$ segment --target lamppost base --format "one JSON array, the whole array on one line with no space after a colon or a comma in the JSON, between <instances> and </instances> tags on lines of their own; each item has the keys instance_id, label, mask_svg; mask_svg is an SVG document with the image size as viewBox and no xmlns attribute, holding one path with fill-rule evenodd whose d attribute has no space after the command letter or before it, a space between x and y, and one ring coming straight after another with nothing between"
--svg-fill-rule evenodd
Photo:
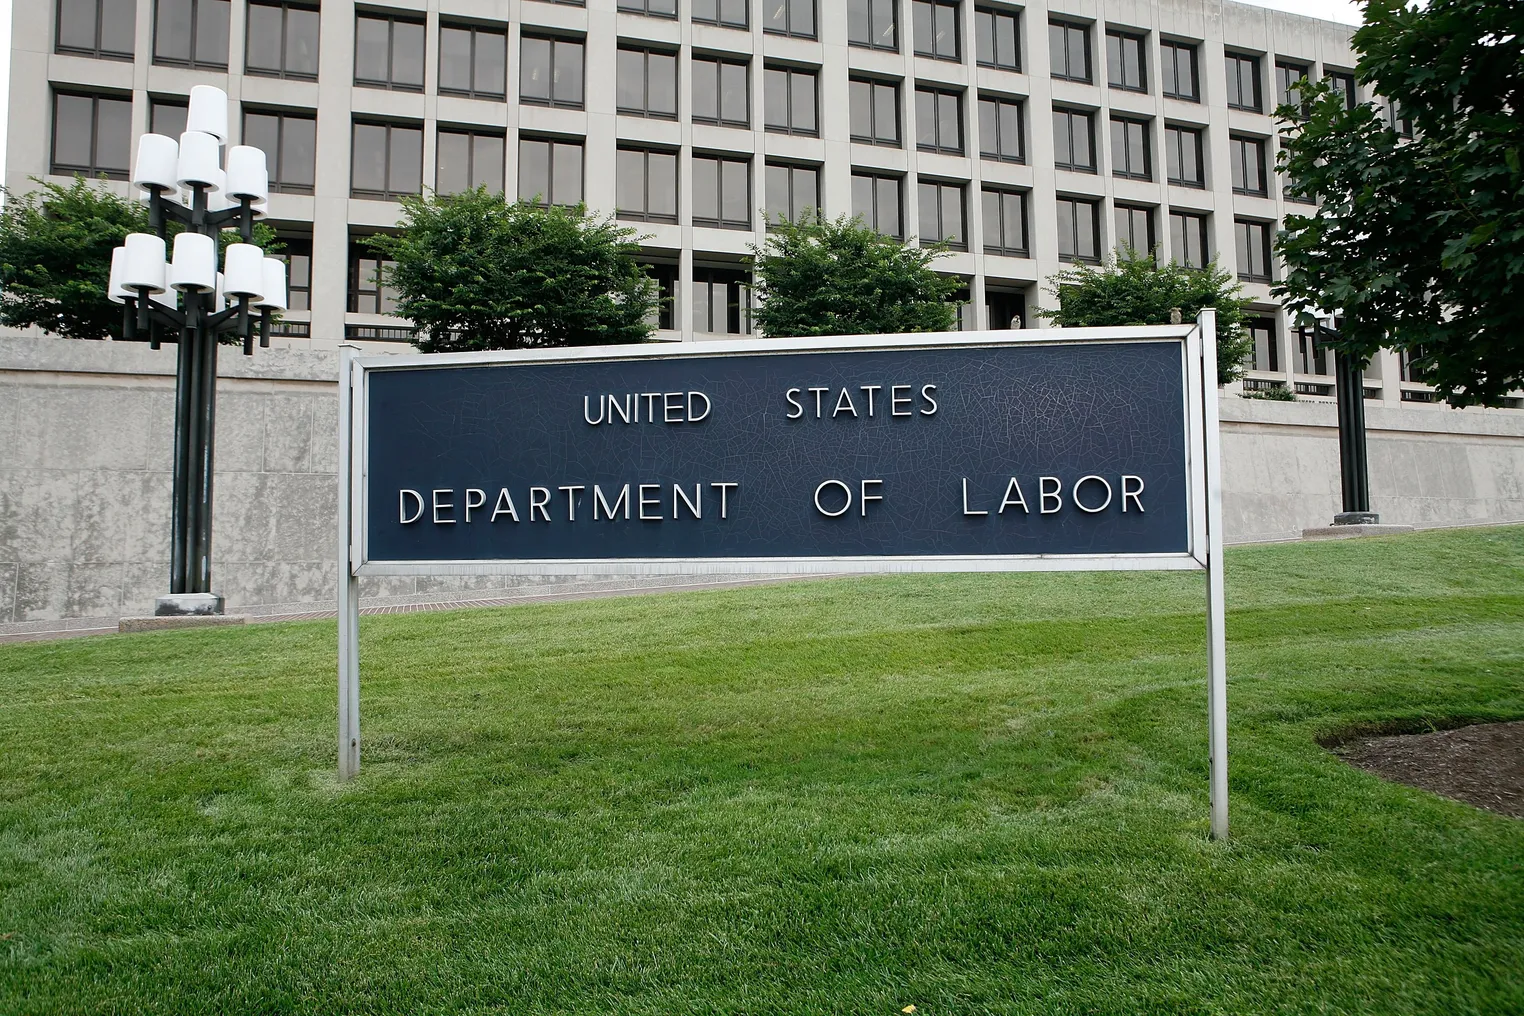
<instances>
[{"instance_id":1,"label":"lamppost base","mask_svg":"<svg viewBox=\"0 0 1524 1016\"><path fill-rule=\"evenodd\" d=\"M158 597L156 601L155 616L200 616L223 615L225 611L225 601L223 595L208 593L177 593Z\"/></svg>"},{"instance_id":2,"label":"lamppost base","mask_svg":"<svg viewBox=\"0 0 1524 1016\"><path fill-rule=\"evenodd\" d=\"M1366 511L1354 511L1350 512L1342 512L1335 515L1332 524L1336 526L1345 525L1380 525L1380 517L1378 513Z\"/></svg>"}]
</instances>

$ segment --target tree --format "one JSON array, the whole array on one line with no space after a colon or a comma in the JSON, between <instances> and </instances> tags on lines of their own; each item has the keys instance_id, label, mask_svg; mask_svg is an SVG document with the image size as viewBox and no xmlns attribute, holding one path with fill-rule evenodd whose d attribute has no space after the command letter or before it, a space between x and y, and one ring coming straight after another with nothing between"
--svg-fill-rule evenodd
<instances>
[{"instance_id":1,"label":"tree","mask_svg":"<svg viewBox=\"0 0 1524 1016\"><path fill-rule=\"evenodd\" d=\"M771 224L765 245L753 248L756 287L761 300L754 317L762 333L770 337L946 331L956 327L956 306L949 300L962 285L959 280L936 273L929 266L946 253L945 245L918 247L900 242L844 216L829 221L816 213L807 213L794 222L781 217Z\"/></svg>"},{"instance_id":2,"label":"tree","mask_svg":"<svg viewBox=\"0 0 1524 1016\"><path fill-rule=\"evenodd\" d=\"M147 204L117 195L102 182L91 183L78 176L70 186L40 181L40 189L18 195L7 191L4 209L0 211L0 325L19 328L35 326L64 337L97 340L121 337L123 310L106 297L113 251L132 232L149 232ZM273 255L280 247L272 228L256 222L252 240ZM222 246L239 240L236 231L224 230L219 238ZM171 238L184 228L173 222L169 231ZM237 337L224 336L224 343L238 343Z\"/></svg>"},{"instance_id":3,"label":"tree","mask_svg":"<svg viewBox=\"0 0 1524 1016\"><path fill-rule=\"evenodd\" d=\"M1353 36L1359 80L1387 100L1391 123L1370 103L1349 108L1326 83L1306 86L1304 105L1278 109L1283 141L1280 165L1292 194L1321 202L1316 212L1288 216L1276 242L1287 271L1277 293L1305 325L1319 310L1343 318L1329 346L1367 360L1382 346L1403 350L1452 405L1493 404L1524 381L1524 91L1524 6L1513 0L1437 0L1411 8L1402 0L1370 0L1363 27ZM1411 121L1412 137L1393 128Z\"/></svg>"},{"instance_id":4,"label":"tree","mask_svg":"<svg viewBox=\"0 0 1524 1016\"><path fill-rule=\"evenodd\" d=\"M510 203L502 196L482 188L457 194L403 198L404 218L399 235L371 237L370 246L395 264L385 270L386 282L399 292L397 313L414 321L416 346L425 353L639 342L648 338L653 327L648 318L657 308L657 287L633 257L639 251L634 230L589 215L583 207L543 207L525 202Z\"/></svg>"},{"instance_id":5,"label":"tree","mask_svg":"<svg viewBox=\"0 0 1524 1016\"><path fill-rule=\"evenodd\" d=\"M1214 261L1202 270L1187 268L1173 262L1159 267L1152 254L1138 252L1128 247L1099 268L1081 265L1053 276L1048 289L1059 301L1058 310L1039 310L1038 315L1063 327L1096 327L1169 324L1173 310L1178 308L1184 320L1192 320L1203 307L1217 309L1217 346L1218 384L1227 384L1243 376L1245 359L1253 352L1253 338L1242 324L1249 301L1240 297L1241 286Z\"/></svg>"}]
</instances>

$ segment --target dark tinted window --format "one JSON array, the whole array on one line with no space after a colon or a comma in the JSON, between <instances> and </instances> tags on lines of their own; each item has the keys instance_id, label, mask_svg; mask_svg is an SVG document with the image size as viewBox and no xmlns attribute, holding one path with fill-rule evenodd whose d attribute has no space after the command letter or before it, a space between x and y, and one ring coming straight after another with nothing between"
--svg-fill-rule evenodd
<instances>
[{"instance_id":1,"label":"dark tinted window","mask_svg":"<svg viewBox=\"0 0 1524 1016\"><path fill-rule=\"evenodd\" d=\"M1207 232L1207 216L1203 214L1171 211L1170 215L1172 259L1186 268L1204 269L1210 256Z\"/></svg>"},{"instance_id":2,"label":"dark tinted window","mask_svg":"<svg viewBox=\"0 0 1524 1016\"><path fill-rule=\"evenodd\" d=\"M677 17L677 0L618 0L618 10L623 12L643 14L650 16L673 19Z\"/></svg>"},{"instance_id":3,"label":"dark tinted window","mask_svg":"<svg viewBox=\"0 0 1524 1016\"><path fill-rule=\"evenodd\" d=\"M349 278L349 301L348 310L352 313L394 314L397 308L398 292L389 284L388 273L395 268L395 262L383 260L366 246L351 239L349 254L348 274Z\"/></svg>"},{"instance_id":4,"label":"dark tinted window","mask_svg":"<svg viewBox=\"0 0 1524 1016\"><path fill-rule=\"evenodd\" d=\"M1196 128L1168 125L1165 130L1167 173L1167 182L1199 188L1205 186L1202 144L1202 131Z\"/></svg>"},{"instance_id":5,"label":"dark tinted window","mask_svg":"<svg viewBox=\"0 0 1524 1016\"><path fill-rule=\"evenodd\" d=\"M1128 249L1144 254L1150 253L1156 245L1153 223L1152 209L1118 204L1114 207L1115 245L1119 250Z\"/></svg>"},{"instance_id":6,"label":"dark tinted window","mask_svg":"<svg viewBox=\"0 0 1524 1016\"><path fill-rule=\"evenodd\" d=\"M134 54L137 0L57 0L57 24L56 50L62 52L104 58L131 60Z\"/></svg>"},{"instance_id":7,"label":"dark tinted window","mask_svg":"<svg viewBox=\"0 0 1524 1016\"><path fill-rule=\"evenodd\" d=\"M424 82L424 57L425 33L423 23L396 18L362 14L356 20L355 57L355 82L361 85L411 91L422 91Z\"/></svg>"},{"instance_id":8,"label":"dark tinted window","mask_svg":"<svg viewBox=\"0 0 1524 1016\"><path fill-rule=\"evenodd\" d=\"M246 30L246 71L251 74L314 80L318 74L319 13L316 7L265 0L251 0L247 11Z\"/></svg>"},{"instance_id":9,"label":"dark tinted window","mask_svg":"<svg viewBox=\"0 0 1524 1016\"><path fill-rule=\"evenodd\" d=\"M816 33L814 0L764 0L764 31L769 33L814 38Z\"/></svg>"},{"instance_id":10,"label":"dark tinted window","mask_svg":"<svg viewBox=\"0 0 1524 1016\"><path fill-rule=\"evenodd\" d=\"M227 69L230 14L230 0L157 0L154 30L154 63L221 69Z\"/></svg>"},{"instance_id":11,"label":"dark tinted window","mask_svg":"<svg viewBox=\"0 0 1524 1016\"><path fill-rule=\"evenodd\" d=\"M917 147L921 150L960 154L964 151L962 128L962 95L956 92L917 88L916 96Z\"/></svg>"},{"instance_id":12,"label":"dark tinted window","mask_svg":"<svg viewBox=\"0 0 1524 1016\"><path fill-rule=\"evenodd\" d=\"M963 185L926 180L918 181L917 192L919 224L919 239L923 242L946 241L951 248L964 249L968 247L964 208L964 190Z\"/></svg>"},{"instance_id":13,"label":"dark tinted window","mask_svg":"<svg viewBox=\"0 0 1524 1016\"><path fill-rule=\"evenodd\" d=\"M974 27L976 39L976 60L981 65L1016 71L1021 69L1018 14L1010 11L981 8L976 8L974 14Z\"/></svg>"},{"instance_id":14,"label":"dark tinted window","mask_svg":"<svg viewBox=\"0 0 1524 1016\"><path fill-rule=\"evenodd\" d=\"M1266 144L1264 140L1234 136L1229 139L1233 188L1236 193L1264 196L1268 193L1265 169Z\"/></svg>"},{"instance_id":15,"label":"dark tinted window","mask_svg":"<svg viewBox=\"0 0 1524 1016\"><path fill-rule=\"evenodd\" d=\"M691 19L695 22L700 22L735 28L748 28L748 14L749 0L691 0Z\"/></svg>"},{"instance_id":16,"label":"dark tinted window","mask_svg":"<svg viewBox=\"0 0 1524 1016\"><path fill-rule=\"evenodd\" d=\"M53 136L51 172L62 175L79 174L89 177L103 176L114 179L128 178L132 129L132 103L126 98L57 93L54 97Z\"/></svg>"},{"instance_id":17,"label":"dark tinted window","mask_svg":"<svg viewBox=\"0 0 1524 1016\"><path fill-rule=\"evenodd\" d=\"M744 61L694 57L691 63L693 90L692 120L696 121L738 127L749 127L750 100L748 80L748 66Z\"/></svg>"},{"instance_id":18,"label":"dark tinted window","mask_svg":"<svg viewBox=\"0 0 1524 1016\"><path fill-rule=\"evenodd\" d=\"M982 193L983 246L986 252L1027 257L1029 253L1026 195L1018 191L987 188Z\"/></svg>"},{"instance_id":19,"label":"dark tinted window","mask_svg":"<svg viewBox=\"0 0 1524 1016\"><path fill-rule=\"evenodd\" d=\"M896 51L898 46L896 10L899 0L847 0L848 40L851 45Z\"/></svg>"},{"instance_id":20,"label":"dark tinted window","mask_svg":"<svg viewBox=\"0 0 1524 1016\"><path fill-rule=\"evenodd\" d=\"M765 185L765 208L770 220L779 216L796 221L806 210L820 208L819 182L820 172L818 167L771 163L766 166Z\"/></svg>"},{"instance_id":21,"label":"dark tinted window","mask_svg":"<svg viewBox=\"0 0 1524 1016\"><path fill-rule=\"evenodd\" d=\"M981 157L1016 162L1024 162L1024 139L1023 106L1020 100L980 96L978 105L980 121L979 125Z\"/></svg>"},{"instance_id":22,"label":"dark tinted window","mask_svg":"<svg viewBox=\"0 0 1524 1016\"><path fill-rule=\"evenodd\" d=\"M1300 87L1309 76L1309 69L1307 65L1289 62L1277 62L1276 69L1277 105L1301 105Z\"/></svg>"},{"instance_id":23,"label":"dark tinted window","mask_svg":"<svg viewBox=\"0 0 1524 1016\"><path fill-rule=\"evenodd\" d=\"M584 48L580 41L561 38L523 36L521 45L520 100L527 103L575 108L583 108Z\"/></svg>"},{"instance_id":24,"label":"dark tinted window","mask_svg":"<svg viewBox=\"0 0 1524 1016\"><path fill-rule=\"evenodd\" d=\"M764 108L765 126L770 131L811 135L818 135L817 92L817 72L790 68L768 67L764 69Z\"/></svg>"},{"instance_id":25,"label":"dark tinted window","mask_svg":"<svg viewBox=\"0 0 1524 1016\"><path fill-rule=\"evenodd\" d=\"M1058 239L1060 261L1093 263L1100 261L1100 246L1098 222L1098 202L1081 199L1059 197L1057 203Z\"/></svg>"},{"instance_id":26,"label":"dark tinted window","mask_svg":"<svg viewBox=\"0 0 1524 1016\"><path fill-rule=\"evenodd\" d=\"M1190 43L1166 41L1161 43L1161 68L1162 90L1165 97L1195 102L1200 101L1196 46Z\"/></svg>"},{"instance_id":27,"label":"dark tinted window","mask_svg":"<svg viewBox=\"0 0 1524 1016\"><path fill-rule=\"evenodd\" d=\"M852 141L898 147L900 143L898 124L898 85L867 79L854 79L849 81L850 125Z\"/></svg>"},{"instance_id":28,"label":"dark tinted window","mask_svg":"<svg viewBox=\"0 0 1524 1016\"><path fill-rule=\"evenodd\" d=\"M1271 224L1264 222L1245 220L1234 220L1238 278L1249 281L1271 282Z\"/></svg>"},{"instance_id":29,"label":"dark tinted window","mask_svg":"<svg viewBox=\"0 0 1524 1016\"><path fill-rule=\"evenodd\" d=\"M1230 108L1259 112L1262 108L1259 75L1259 59L1254 56L1229 53L1225 56L1227 80L1227 103Z\"/></svg>"},{"instance_id":30,"label":"dark tinted window","mask_svg":"<svg viewBox=\"0 0 1524 1016\"><path fill-rule=\"evenodd\" d=\"M618 111L623 114L675 119L677 114L677 59L673 53L622 47L617 51L616 102Z\"/></svg>"},{"instance_id":31,"label":"dark tinted window","mask_svg":"<svg viewBox=\"0 0 1524 1016\"><path fill-rule=\"evenodd\" d=\"M692 160L693 224L739 229L750 229L750 161L695 154Z\"/></svg>"},{"instance_id":32,"label":"dark tinted window","mask_svg":"<svg viewBox=\"0 0 1524 1016\"><path fill-rule=\"evenodd\" d=\"M958 27L958 5L956 0L912 0L912 16L914 28L914 51L918 55L939 59L956 61L962 57Z\"/></svg>"},{"instance_id":33,"label":"dark tinted window","mask_svg":"<svg viewBox=\"0 0 1524 1016\"><path fill-rule=\"evenodd\" d=\"M1117 117L1111 119L1111 144L1112 170L1114 175L1144 180L1152 180L1151 167L1150 127L1149 122Z\"/></svg>"},{"instance_id":34,"label":"dark tinted window","mask_svg":"<svg viewBox=\"0 0 1524 1016\"><path fill-rule=\"evenodd\" d=\"M270 191L312 194L315 181L315 119L310 116L301 116L272 112L245 112L243 130L243 144L261 148L266 154Z\"/></svg>"},{"instance_id":35,"label":"dark tinted window","mask_svg":"<svg viewBox=\"0 0 1524 1016\"><path fill-rule=\"evenodd\" d=\"M576 205L583 200L584 149L582 143L545 139L521 138L519 149L519 182L518 195L521 200L536 201L543 204Z\"/></svg>"},{"instance_id":36,"label":"dark tinted window","mask_svg":"<svg viewBox=\"0 0 1524 1016\"><path fill-rule=\"evenodd\" d=\"M1091 172L1096 171L1093 131L1093 114L1087 112L1055 108L1053 114L1055 164L1057 168Z\"/></svg>"},{"instance_id":37,"label":"dark tinted window","mask_svg":"<svg viewBox=\"0 0 1524 1016\"><path fill-rule=\"evenodd\" d=\"M503 98L506 86L506 34L502 31L469 26L440 25L439 92L487 98Z\"/></svg>"},{"instance_id":38,"label":"dark tinted window","mask_svg":"<svg viewBox=\"0 0 1524 1016\"><path fill-rule=\"evenodd\" d=\"M503 193L505 141L501 135L477 132L441 130L438 134L435 191L440 194L452 194L483 186L491 193Z\"/></svg>"},{"instance_id":39,"label":"dark tinted window","mask_svg":"<svg viewBox=\"0 0 1524 1016\"><path fill-rule=\"evenodd\" d=\"M416 194L421 191L423 135L420 127L375 123L355 123L353 127L352 192L360 197L394 198L406 194Z\"/></svg>"},{"instance_id":40,"label":"dark tinted window","mask_svg":"<svg viewBox=\"0 0 1524 1016\"><path fill-rule=\"evenodd\" d=\"M617 152L615 170L617 215L622 218L649 221L677 222L677 156L674 152L621 147Z\"/></svg>"},{"instance_id":41,"label":"dark tinted window","mask_svg":"<svg viewBox=\"0 0 1524 1016\"><path fill-rule=\"evenodd\" d=\"M188 117L188 102L180 100L167 100L153 99L150 105L150 132L176 138L185 131Z\"/></svg>"},{"instance_id":42,"label":"dark tinted window","mask_svg":"<svg viewBox=\"0 0 1524 1016\"><path fill-rule=\"evenodd\" d=\"M902 193L903 181L898 177L861 173L854 173L852 177L852 213L871 228L889 236L902 237Z\"/></svg>"},{"instance_id":43,"label":"dark tinted window","mask_svg":"<svg viewBox=\"0 0 1524 1016\"><path fill-rule=\"evenodd\" d=\"M1113 88L1134 91L1146 91L1145 37L1137 34L1118 31L1107 31L1108 84Z\"/></svg>"},{"instance_id":44,"label":"dark tinted window","mask_svg":"<svg viewBox=\"0 0 1524 1016\"><path fill-rule=\"evenodd\" d=\"M1049 24L1051 76L1061 79L1085 82L1092 82L1091 57L1089 39L1089 29L1087 25L1056 21Z\"/></svg>"}]
</instances>

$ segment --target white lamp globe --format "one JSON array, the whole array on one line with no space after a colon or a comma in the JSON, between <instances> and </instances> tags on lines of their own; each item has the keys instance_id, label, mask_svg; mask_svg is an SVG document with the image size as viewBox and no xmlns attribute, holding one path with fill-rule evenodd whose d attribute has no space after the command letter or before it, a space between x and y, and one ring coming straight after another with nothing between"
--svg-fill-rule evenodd
<instances>
[{"instance_id":1,"label":"white lamp globe","mask_svg":"<svg viewBox=\"0 0 1524 1016\"><path fill-rule=\"evenodd\" d=\"M135 295L122 284L122 278L125 271L127 258L127 247L118 245L113 251L108 286L108 299L112 302L120 304L129 298Z\"/></svg>"},{"instance_id":2,"label":"white lamp globe","mask_svg":"<svg viewBox=\"0 0 1524 1016\"><path fill-rule=\"evenodd\" d=\"M145 134L140 137L132 182L147 191L177 191L179 184L178 170L179 144L172 138L156 134Z\"/></svg>"},{"instance_id":3,"label":"white lamp globe","mask_svg":"<svg viewBox=\"0 0 1524 1016\"><path fill-rule=\"evenodd\" d=\"M187 232L176 235L174 245L174 255L169 274L170 285L182 292L214 292L216 284L216 266L215 243L212 237L201 234Z\"/></svg>"},{"instance_id":4,"label":"white lamp globe","mask_svg":"<svg viewBox=\"0 0 1524 1016\"><path fill-rule=\"evenodd\" d=\"M263 263L264 290L261 298L254 302L254 306L279 311L288 310L287 275L287 267L285 261L279 258L265 257Z\"/></svg>"},{"instance_id":5,"label":"white lamp globe","mask_svg":"<svg viewBox=\"0 0 1524 1016\"><path fill-rule=\"evenodd\" d=\"M224 291L230 297L249 297L256 301L264 295L264 255L261 248L253 244L236 243L228 246L224 259Z\"/></svg>"},{"instance_id":6,"label":"white lamp globe","mask_svg":"<svg viewBox=\"0 0 1524 1016\"><path fill-rule=\"evenodd\" d=\"M207 132L187 131L180 136L176 180L186 186L214 186L219 170L219 146L216 138Z\"/></svg>"},{"instance_id":7,"label":"white lamp globe","mask_svg":"<svg viewBox=\"0 0 1524 1016\"><path fill-rule=\"evenodd\" d=\"M151 293L162 292L166 287L165 253L166 249L165 241L156 235L143 233L134 233L127 236L124 243L124 260L120 281L123 287L134 293L146 290Z\"/></svg>"},{"instance_id":8,"label":"white lamp globe","mask_svg":"<svg viewBox=\"0 0 1524 1016\"><path fill-rule=\"evenodd\" d=\"M215 137L219 145L225 144L228 138L228 97L224 90L210 85L198 85L191 88L186 125L186 131L205 133Z\"/></svg>"},{"instance_id":9,"label":"white lamp globe","mask_svg":"<svg viewBox=\"0 0 1524 1016\"><path fill-rule=\"evenodd\" d=\"M266 155L262 149L252 146L242 145L233 147L228 151L225 189L229 198L235 202L245 197L255 202L265 200L268 192L268 177Z\"/></svg>"}]
</instances>

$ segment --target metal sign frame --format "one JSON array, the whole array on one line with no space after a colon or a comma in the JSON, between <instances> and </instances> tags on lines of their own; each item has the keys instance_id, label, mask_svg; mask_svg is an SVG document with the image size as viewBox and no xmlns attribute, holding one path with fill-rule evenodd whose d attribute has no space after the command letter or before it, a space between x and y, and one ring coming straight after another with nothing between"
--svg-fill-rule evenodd
<instances>
[{"instance_id":1,"label":"metal sign frame","mask_svg":"<svg viewBox=\"0 0 1524 1016\"><path fill-rule=\"evenodd\" d=\"M1224 590L1215 311L1203 310L1194 325L972 332L785 339L737 339L655 345L587 347L476 353L364 356L350 343L340 347L339 392L338 560L339 652L339 776L346 781L359 771L359 578L371 576L461 575L601 575L793 573L891 573L1101 570L1202 570L1206 572L1208 695L1211 765L1211 835L1220 840L1228 834ZM1187 495L1188 551L1181 553L572 559L542 560L397 561L371 560L367 546L368 378L376 372L501 364L564 363L791 353L1141 342L1180 341L1182 349Z\"/></svg>"}]
</instances>

